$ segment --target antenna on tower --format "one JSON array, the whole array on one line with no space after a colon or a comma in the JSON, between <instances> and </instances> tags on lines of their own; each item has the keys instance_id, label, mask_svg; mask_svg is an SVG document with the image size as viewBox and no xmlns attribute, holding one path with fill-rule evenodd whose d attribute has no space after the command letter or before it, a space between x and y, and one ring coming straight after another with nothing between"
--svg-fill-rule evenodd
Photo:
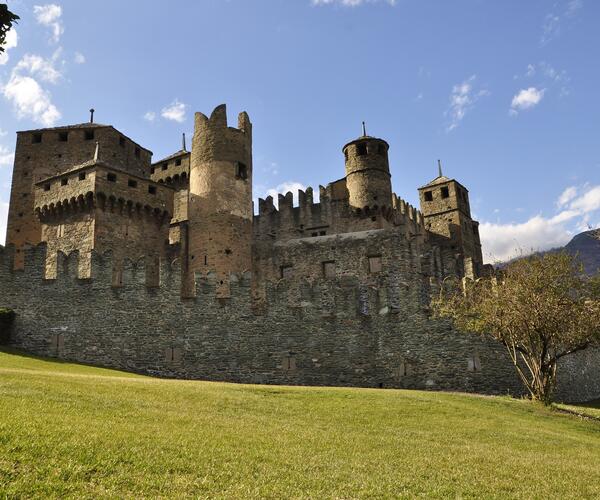
<instances>
[{"instance_id":1,"label":"antenna on tower","mask_svg":"<svg viewBox=\"0 0 600 500\"><path fill-rule=\"evenodd\" d=\"M92 108L88 111L90 111L90 123L94 123L94 114L95 110L96 109Z\"/></svg>"},{"instance_id":2,"label":"antenna on tower","mask_svg":"<svg viewBox=\"0 0 600 500\"><path fill-rule=\"evenodd\" d=\"M183 133L182 136L182 151L186 151L186 140L185 133Z\"/></svg>"},{"instance_id":3,"label":"antenna on tower","mask_svg":"<svg viewBox=\"0 0 600 500\"><path fill-rule=\"evenodd\" d=\"M438 177L442 177L442 168L441 161L442 160L438 159Z\"/></svg>"},{"instance_id":4,"label":"antenna on tower","mask_svg":"<svg viewBox=\"0 0 600 500\"><path fill-rule=\"evenodd\" d=\"M365 137L367 136L366 131L366 126L364 121L362 121L362 136Z\"/></svg>"}]
</instances>

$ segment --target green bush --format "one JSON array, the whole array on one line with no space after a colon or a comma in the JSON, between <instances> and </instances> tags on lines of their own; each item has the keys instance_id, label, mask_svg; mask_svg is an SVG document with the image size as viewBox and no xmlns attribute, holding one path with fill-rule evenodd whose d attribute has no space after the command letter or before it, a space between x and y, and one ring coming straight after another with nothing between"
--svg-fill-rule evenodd
<instances>
[{"instance_id":1,"label":"green bush","mask_svg":"<svg viewBox=\"0 0 600 500\"><path fill-rule=\"evenodd\" d=\"M15 314L13 310L6 308L0 308L0 344L7 344L9 340L11 326L15 318Z\"/></svg>"}]
</instances>

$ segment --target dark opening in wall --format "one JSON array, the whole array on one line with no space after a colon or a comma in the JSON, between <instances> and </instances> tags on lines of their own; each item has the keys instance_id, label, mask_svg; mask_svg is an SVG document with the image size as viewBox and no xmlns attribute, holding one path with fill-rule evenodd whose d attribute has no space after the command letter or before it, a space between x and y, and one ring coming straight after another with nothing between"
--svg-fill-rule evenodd
<instances>
[{"instance_id":1,"label":"dark opening in wall","mask_svg":"<svg viewBox=\"0 0 600 500\"><path fill-rule=\"evenodd\" d=\"M320 230L319 235L322 236L326 235L326 231L321 231Z\"/></svg>"},{"instance_id":2,"label":"dark opening in wall","mask_svg":"<svg viewBox=\"0 0 600 500\"><path fill-rule=\"evenodd\" d=\"M232 252L231 249L227 248L228 249L225 249L224 253L227 255L231 255Z\"/></svg>"},{"instance_id":3,"label":"dark opening in wall","mask_svg":"<svg viewBox=\"0 0 600 500\"><path fill-rule=\"evenodd\" d=\"M61 179L61 186L64 186L68 185L68 178L65 178Z\"/></svg>"},{"instance_id":4,"label":"dark opening in wall","mask_svg":"<svg viewBox=\"0 0 600 500\"><path fill-rule=\"evenodd\" d=\"M156 187L151 185L148 188L148 192L151 194L156 194Z\"/></svg>"},{"instance_id":5,"label":"dark opening in wall","mask_svg":"<svg viewBox=\"0 0 600 500\"><path fill-rule=\"evenodd\" d=\"M151 167L151 174L154 174L155 172L155 167Z\"/></svg>"},{"instance_id":6,"label":"dark opening in wall","mask_svg":"<svg viewBox=\"0 0 600 500\"><path fill-rule=\"evenodd\" d=\"M136 188L137 186L137 181L132 179L128 179L128 187Z\"/></svg>"},{"instance_id":7,"label":"dark opening in wall","mask_svg":"<svg viewBox=\"0 0 600 500\"><path fill-rule=\"evenodd\" d=\"M168 169L168 163L163 163L165 164L162 164L161 168L163 171Z\"/></svg>"},{"instance_id":8,"label":"dark opening in wall","mask_svg":"<svg viewBox=\"0 0 600 500\"><path fill-rule=\"evenodd\" d=\"M116 182L117 178L116 174L112 173L108 173L107 176L107 181L112 182Z\"/></svg>"},{"instance_id":9,"label":"dark opening in wall","mask_svg":"<svg viewBox=\"0 0 600 500\"><path fill-rule=\"evenodd\" d=\"M44 191L49 191L51 186L48 182L47 184L44 184Z\"/></svg>"},{"instance_id":10,"label":"dark opening in wall","mask_svg":"<svg viewBox=\"0 0 600 500\"><path fill-rule=\"evenodd\" d=\"M94 130L88 129L90 130L85 130L84 135L84 139L87 140L93 140L95 136L95 134Z\"/></svg>"},{"instance_id":11,"label":"dark opening in wall","mask_svg":"<svg viewBox=\"0 0 600 500\"><path fill-rule=\"evenodd\" d=\"M176 167L177 166L180 166L182 162L181 158L177 158L175 162Z\"/></svg>"},{"instance_id":12,"label":"dark opening in wall","mask_svg":"<svg viewBox=\"0 0 600 500\"><path fill-rule=\"evenodd\" d=\"M139 147L135 147L134 153L135 155L135 157L140 158L140 149Z\"/></svg>"},{"instance_id":13,"label":"dark opening in wall","mask_svg":"<svg viewBox=\"0 0 600 500\"><path fill-rule=\"evenodd\" d=\"M424 194L424 200L429 202L432 201L433 201L433 195L432 191L425 191Z\"/></svg>"},{"instance_id":14,"label":"dark opening in wall","mask_svg":"<svg viewBox=\"0 0 600 500\"><path fill-rule=\"evenodd\" d=\"M126 141L124 137L122 136L120 136L119 139L119 144L121 147L125 147Z\"/></svg>"},{"instance_id":15,"label":"dark opening in wall","mask_svg":"<svg viewBox=\"0 0 600 500\"><path fill-rule=\"evenodd\" d=\"M449 188L446 186L445 186L441 188L441 197L444 198L448 198L449 196Z\"/></svg>"},{"instance_id":16,"label":"dark opening in wall","mask_svg":"<svg viewBox=\"0 0 600 500\"><path fill-rule=\"evenodd\" d=\"M356 148L357 154L358 156L362 156L367 154L367 147L366 143L359 143Z\"/></svg>"},{"instance_id":17,"label":"dark opening in wall","mask_svg":"<svg viewBox=\"0 0 600 500\"><path fill-rule=\"evenodd\" d=\"M244 163L238 162L236 164L236 173L235 171L236 178L242 179L243 180L247 179L248 175L247 167Z\"/></svg>"},{"instance_id":18,"label":"dark opening in wall","mask_svg":"<svg viewBox=\"0 0 600 500\"><path fill-rule=\"evenodd\" d=\"M288 278L292 277L293 273L293 267L290 265L284 265L280 267L280 278Z\"/></svg>"},{"instance_id":19,"label":"dark opening in wall","mask_svg":"<svg viewBox=\"0 0 600 500\"><path fill-rule=\"evenodd\" d=\"M32 143L34 144L41 143L42 141L42 134L40 133L33 133L32 136Z\"/></svg>"},{"instance_id":20,"label":"dark opening in wall","mask_svg":"<svg viewBox=\"0 0 600 500\"><path fill-rule=\"evenodd\" d=\"M58 137L59 142L67 142L68 140L68 132L66 131L61 131L63 132L59 132Z\"/></svg>"},{"instance_id":21,"label":"dark opening in wall","mask_svg":"<svg viewBox=\"0 0 600 500\"><path fill-rule=\"evenodd\" d=\"M84 172L80 173L79 174L79 180L85 180L86 177L86 173Z\"/></svg>"}]
</instances>

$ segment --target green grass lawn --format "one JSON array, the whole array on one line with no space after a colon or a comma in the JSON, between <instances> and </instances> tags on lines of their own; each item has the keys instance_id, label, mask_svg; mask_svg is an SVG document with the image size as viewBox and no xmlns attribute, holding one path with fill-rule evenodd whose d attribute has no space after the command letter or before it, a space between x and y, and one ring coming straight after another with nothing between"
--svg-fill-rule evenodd
<instances>
[{"instance_id":1,"label":"green grass lawn","mask_svg":"<svg viewBox=\"0 0 600 500\"><path fill-rule=\"evenodd\" d=\"M600 497L600 421L572 416L521 400L443 393L393 390L283 387L163 380L0 352L0 497L117 497L324 498L471 497L514 497L531 498Z\"/></svg>"}]
</instances>

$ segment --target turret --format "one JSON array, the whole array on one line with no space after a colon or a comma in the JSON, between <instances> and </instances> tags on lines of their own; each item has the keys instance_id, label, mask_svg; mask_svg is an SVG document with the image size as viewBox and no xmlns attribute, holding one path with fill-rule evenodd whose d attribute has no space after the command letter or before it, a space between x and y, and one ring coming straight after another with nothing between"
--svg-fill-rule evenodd
<instances>
[{"instance_id":1,"label":"turret","mask_svg":"<svg viewBox=\"0 0 600 500\"><path fill-rule=\"evenodd\" d=\"M389 146L387 142L381 139L365 135L350 142L343 147L343 152L345 156L346 183L349 194L349 202L351 207L355 209L363 209L368 208L372 210L385 207L391 207L392 203L391 177L389 171L388 152Z\"/></svg>"},{"instance_id":2,"label":"turret","mask_svg":"<svg viewBox=\"0 0 600 500\"><path fill-rule=\"evenodd\" d=\"M226 105L219 105L208 119L203 113L196 113L190 167L189 206L188 210L189 228L187 251L188 277L195 272L216 274L218 294L223 297L229 295L229 275L233 272L243 272L251 269L252 209L252 126L246 112L239 113L238 128L227 127Z\"/></svg>"}]
</instances>

